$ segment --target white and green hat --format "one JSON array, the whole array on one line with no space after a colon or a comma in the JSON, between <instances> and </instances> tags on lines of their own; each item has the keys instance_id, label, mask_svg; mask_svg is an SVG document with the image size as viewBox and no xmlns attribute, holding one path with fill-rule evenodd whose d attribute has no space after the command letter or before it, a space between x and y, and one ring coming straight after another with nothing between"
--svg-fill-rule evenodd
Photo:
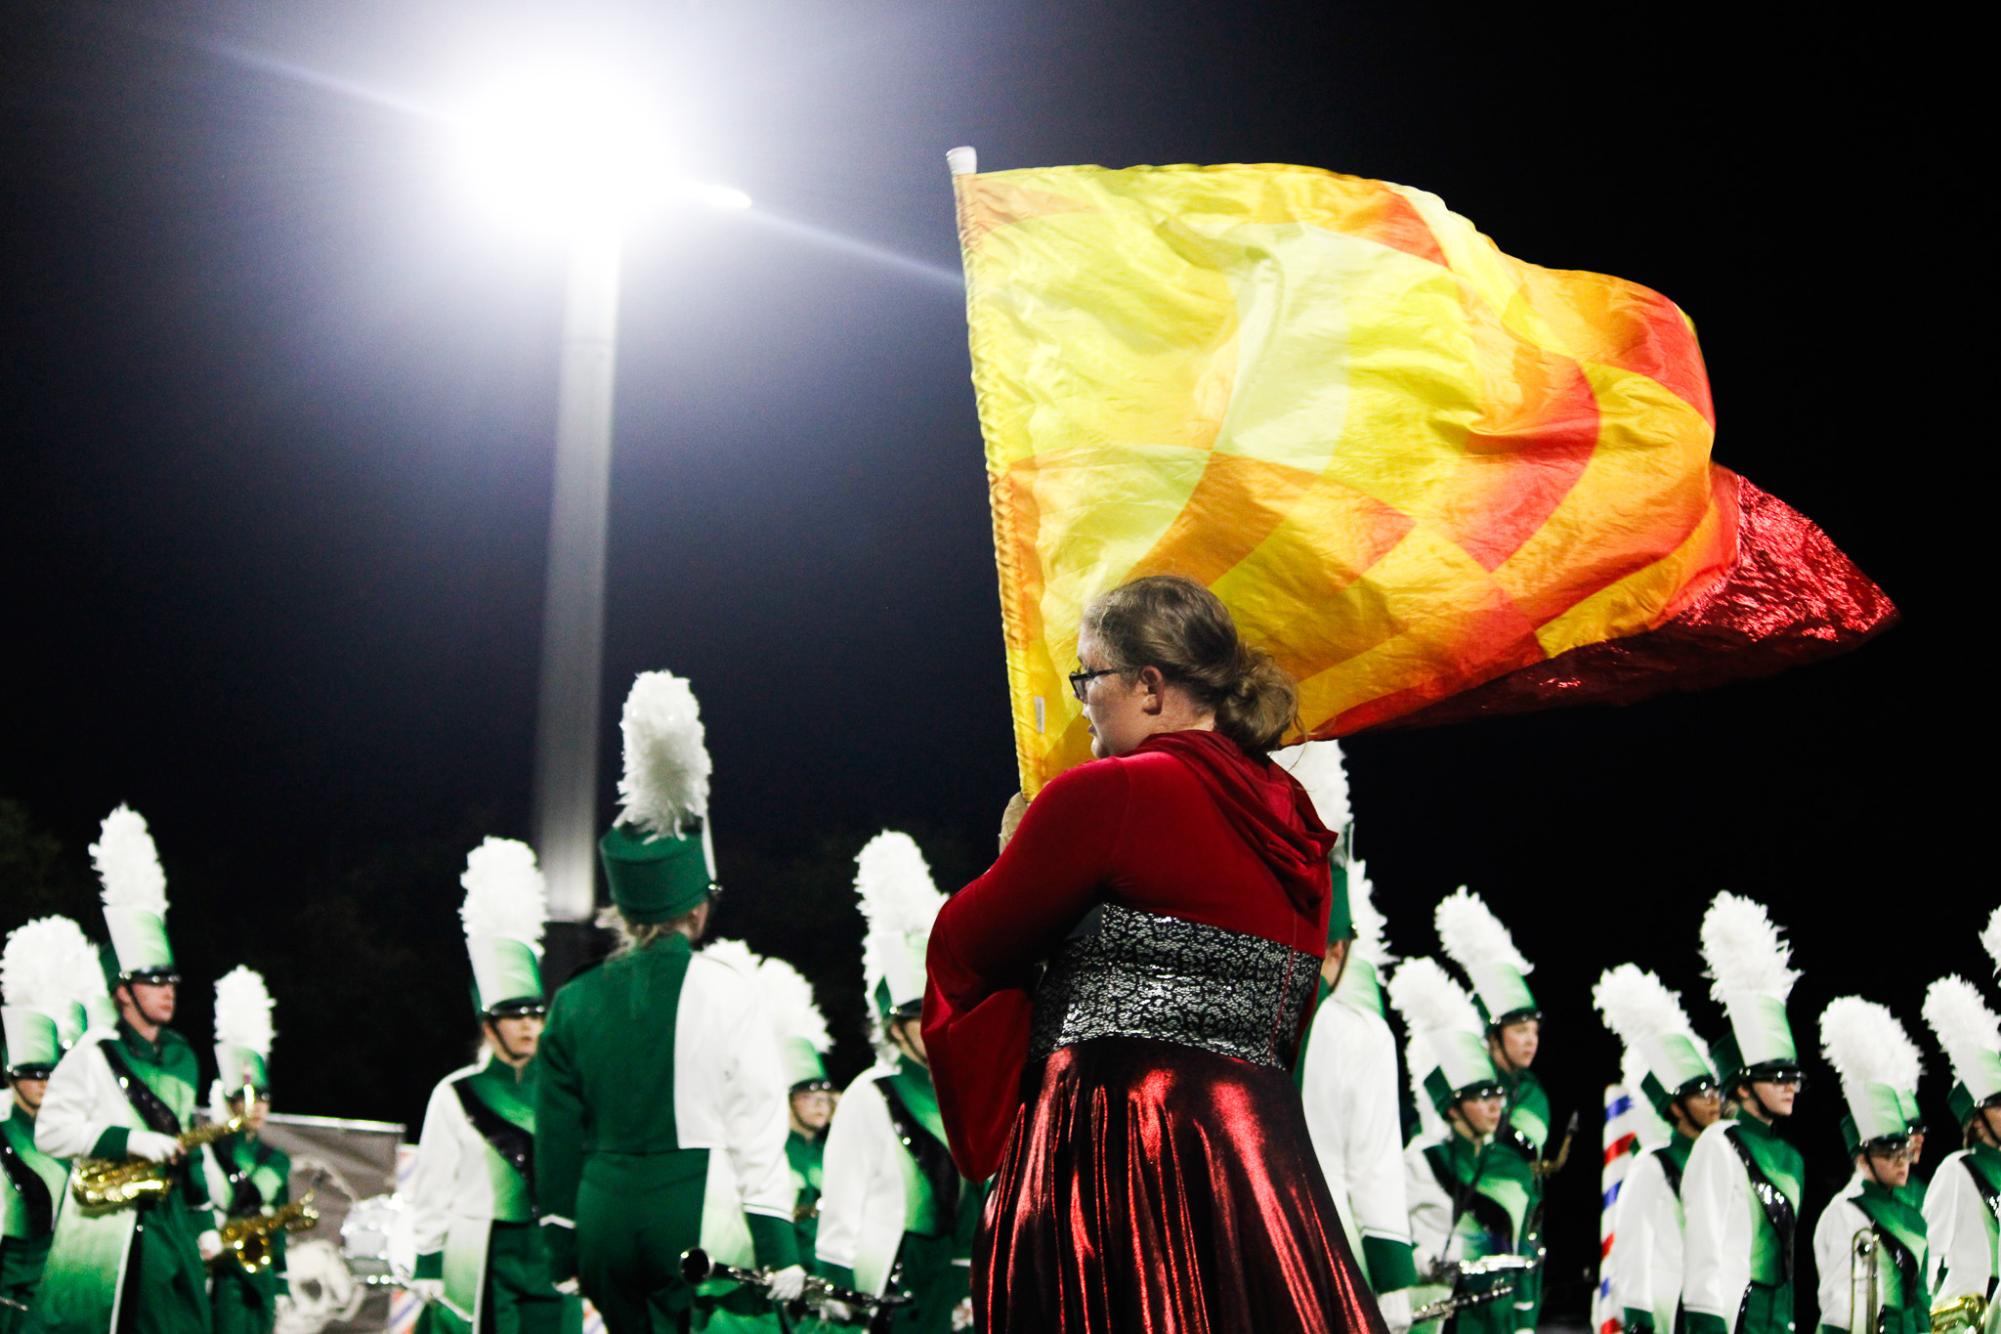
<instances>
[{"instance_id":1,"label":"white and green hat","mask_svg":"<svg viewBox=\"0 0 2001 1334\"><path fill-rule=\"evenodd\" d=\"M1997 979L2001 979L2001 907L1997 907L1991 914L1981 934L1981 942L1993 963Z\"/></svg>"},{"instance_id":2,"label":"white and green hat","mask_svg":"<svg viewBox=\"0 0 2001 1334\"><path fill-rule=\"evenodd\" d=\"M1489 1029L1540 1016L1540 1008L1525 979L1533 966L1517 951L1509 932L1478 895L1463 886L1440 901L1435 911L1435 925L1443 950L1471 981L1480 1009Z\"/></svg>"},{"instance_id":3,"label":"white and green hat","mask_svg":"<svg viewBox=\"0 0 2001 1334\"><path fill-rule=\"evenodd\" d=\"M102 821L99 840L88 848L102 886L103 911L115 960L116 981L164 979L176 976L176 967L166 929L167 901L165 876L144 817L122 804Z\"/></svg>"},{"instance_id":4,"label":"white and green hat","mask_svg":"<svg viewBox=\"0 0 2001 1334\"><path fill-rule=\"evenodd\" d=\"M272 1016L273 1002L261 973L240 965L216 980L214 1015L218 1091L223 1099L241 1095L246 1085L263 1094L269 1094L269 1061L274 1035Z\"/></svg>"},{"instance_id":5,"label":"white and green hat","mask_svg":"<svg viewBox=\"0 0 2001 1334\"><path fill-rule=\"evenodd\" d=\"M1462 1099L1499 1095L1504 1091L1489 1053L1483 1020L1470 996L1435 959L1420 957L1404 961L1391 976L1387 988L1390 1005L1401 1015L1409 1035L1406 1065L1420 1116L1429 1131L1445 1129L1440 1118Z\"/></svg>"},{"instance_id":6,"label":"white and green hat","mask_svg":"<svg viewBox=\"0 0 2001 1334\"><path fill-rule=\"evenodd\" d=\"M1712 984L1711 997L1724 1007L1729 1021L1729 1037L1711 1049L1719 1081L1727 1088L1747 1077L1770 1079L1799 1075L1800 1063L1786 1011L1787 997L1800 974L1790 967L1791 950L1762 904L1728 892L1718 892L1706 912L1700 930L1701 950Z\"/></svg>"},{"instance_id":7,"label":"white and green hat","mask_svg":"<svg viewBox=\"0 0 2001 1334\"><path fill-rule=\"evenodd\" d=\"M1396 959L1386 941L1386 920L1373 901L1373 888L1363 860L1355 858L1346 865L1346 897L1352 943L1334 992L1337 998L1380 1015L1383 1011L1381 982Z\"/></svg>"},{"instance_id":8,"label":"white and green hat","mask_svg":"<svg viewBox=\"0 0 2001 1334\"><path fill-rule=\"evenodd\" d=\"M1339 839L1329 856L1331 893L1326 937L1328 944L1357 938L1353 904L1358 863L1353 851L1353 820L1343 753L1335 740L1310 741L1272 751L1271 759L1301 783L1324 827L1339 834ZM1353 966L1353 952L1344 968L1343 981Z\"/></svg>"},{"instance_id":9,"label":"white and green hat","mask_svg":"<svg viewBox=\"0 0 2001 1334\"><path fill-rule=\"evenodd\" d=\"M796 1093L833 1089L823 1058L832 1045L826 1021L816 1002L810 982L786 960L768 956L759 963L756 978L766 1012L779 1048L781 1066L791 1092Z\"/></svg>"},{"instance_id":10,"label":"white and green hat","mask_svg":"<svg viewBox=\"0 0 2001 1334\"><path fill-rule=\"evenodd\" d=\"M544 1011L545 1005L540 968L547 913L546 883L532 848L517 840L488 837L470 852L460 881L466 892L461 912L474 979L475 1011L487 1019Z\"/></svg>"},{"instance_id":11,"label":"white and green hat","mask_svg":"<svg viewBox=\"0 0 2001 1334\"><path fill-rule=\"evenodd\" d=\"M623 772L619 785L620 815L598 844L611 898L628 923L645 924L670 921L697 909L718 889L708 822L711 764L698 702L688 681L663 670L639 674L630 690L622 710Z\"/></svg>"},{"instance_id":12,"label":"white and green hat","mask_svg":"<svg viewBox=\"0 0 2001 1334\"><path fill-rule=\"evenodd\" d=\"M926 955L932 925L946 898L935 886L929 867L913 839L897 831L883 831L870 840L857 856L855 886L866 925L863 960L865 989L871 1006L872 1036L881 1054L889 1053L887 1029L891 1019L914 1016L920 1011L926 983Z\"/></svg>"},{"instance_id":13,"label":"white and green hat","mask_svg":"<svg viewBox=\"0 0 2001 1334\"><path fill-rule=\"evenodd\" d=\"M1948 1059L1955 1081L1947 1100L1956 1124L1964 1127L1980 1107L2001 1104L2001 1019L1990 1009L1976 986L1955 975L1935 980L1928 989L1921 1014Z\"/></svg>"},{"instance_id":14,"label":"white and green hat","mask_svg":"<svg viewBox=\"0 0 2001 1334\"><path fill-rule=\"evenodd\" d=\"M65 971L69 979L72 1020L79 1038L85 1031L116 1029L120 1016L118 1008L110 993L108 976L104 961L111 953L109 946L101 947L85 936L79 928L76 936L66 947L70 961Z\"/></svg>"},{"instance_id":15,"label":"white and green hat","mask_svg":"<svg viewBox=\"0 0 2001 1334\"><path fill-rule=\"evenodd\" d=\"M1593 990L1593 1001L1607 1027L1619 1038L1640 1072L1634 1091L1644 1093L1647 1104L1663 1119L1670 1119L1670 1107L1677 1099L1716 1086L1717 1079L1676 993L1668 989L1657 975L1626 962L1603 972Z\"/></svg>"},{"instance_id":16,"label":"white and green hat","mask_svg":"<svg viewBox=\"0 0 2001 1334\"><path fill-rule=\"evenodd\" d=\"M80 928L68 917L52 916L29 921L8 934L0 960L0 1030L4 1030L7 1075L28 1078L45 1078L82 1031L72 1002L69 970L76 957L77 944L81 942L90 972L97 972L96 961Z\"/></svg>"},{"instance_id":17,"label":"white and green hat","mask_svg":"<svg viewBox=\"0 0 2001 1334\"><path fill-rule=\"evenodd\" d=\"M1853 995L1832 1000L1819 1018L1822 1054L1838 1075L1848 1113L1842 1127L1846 1151L1851 1155L1866 1147L1877 1145L1893 1146L1909 1139L1910 1127L1905 1111L1905 1097L1917 1084L1922 1069L1919 1051L1895 1016L1883 1005Z\"/></svg>"}]
</instances>

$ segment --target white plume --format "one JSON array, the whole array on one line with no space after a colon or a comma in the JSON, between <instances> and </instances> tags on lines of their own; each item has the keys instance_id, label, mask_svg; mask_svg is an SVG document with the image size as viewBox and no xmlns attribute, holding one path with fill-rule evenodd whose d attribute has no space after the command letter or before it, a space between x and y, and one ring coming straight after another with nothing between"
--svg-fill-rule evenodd
<instances>
[{"instance_id":1,"label":"white plume","mask_svg":"<svg viewBox=\"0 0 2001 1334\"><path fill-rule=\"evenodd\" d=\"M1592 999L1606 1025L1629 1050L1643 1047L1652 1036L1677 1033L1685 1035L1701 1049L1677 994L1667 988L1657 975L1629 962L1604 971L1593 988Z\"/></svg>"},{"instance_id":2,"label":"white plume","mask_svg":"<svg viewBox=\"0 0 2001 1334\"><path fill-rule=\"evenodd\" d=\"M1450 1133L1450 1128L1431 1101L1430 1095L1424 1086L1424 1080L1438 1064L1422 1038L1413 1033L1406 1042L1404 1053L1404 1069L1419 1123L1416 1139L1431 1140Z\"/></svg>"},{"instance_id":3,"label":"white plume","mask_svg":"<svg viewBox=\"0 0 2001 1334\"><path fill-rule=\"evenodd\" d=\"M1365 863L1358 859L1350 863L1348 870L1349 905L1355 936L1352 948L1357 956L1372 964L1380 973L1396 960L1396 955L1390 951L1386 937L1386 919L1373 903L1373 885L1367 876Z\"/></svg>"},{"instance_id":4,"label":"white plume","mask_svg":"<svg viewBox=\"0 0 2001 1334\"><path fill-rule=\"evenodd\" d=\"M1915 1091L1922 1069L1920 1053L1900 1023L1884 1005L1852 995L1833 999L1822 1013L1820 1023L1822 1054L1846 1085L1884 1084L1908 1092Z\"/></svg>"},{"instance_id":5,"label":"white plume","mask_svg":"<svg viewBox=\"0 0 2001 1334\"><path fill-rule=\"evenodd\" d=\"M1281 748L1271 753L1270 759L1293 774L1306 790L1322 823L1328 829L1338 833L1343 832L1352 817L1349 783L1345 770L1344 756L1337 742L1324 739Z\"/></svg>"},{"instance_id":6,"label":"white plume","mask_svg":"<svg viewBox=\"0 0 2001 1334\"><path fill-rule=\"evenodd\" d=\"M103 902L108 906L144 910L163 917L167 913L166 879L145 819L136 812L122 804L102 820L99 840L88 848L101 883Z\"/></svg>"},{"instance_id":7,"label":"white plume","mask_svg":"<svg viewBox=\"0 0 2001 1334\"><path fill-rule=\"evenodd\" d=\"M268 1058L274 1035L272 1017L273 1002L261 973L240 965L218 979L215 985L214 1019L216 1042L244 1047Z\"/></svg>"},{"instance_id":8,"label":"white plume","mask_svg":"<svg viewBox=\"0 0 2001 1334\"><path fill-rule=\"evenodd\" d=\"M460 882L467 892L460 911L467 938L494 937L521 941L540 953L547 915L547 885L532 848L521 841L489 836L469 854Z\"/></svg>"},{"instance_id":9,"label":"white plume","mask_svg":"<svg viewBox=\"0 0 2001 1334\"><path fill-rule=\"evenodd\" d=\"M1471 971L1493 964L1506 965L1526 976L1533 968L1515 947L1508 929L1496 918L1480 896L1463 886L1440 901L1434 915L1435 926L1444 952L1464 969Z\"/></svg>"},{"instance_id":10,"label":"white plume","mask_svg":"<svg viewBox=\"0 0 2001 1334\"><path fill-rule=\"evenodd\" d=\"M935 886L929 867L913 839L899 831L883 831L870 840L858 854L855 884L871 938L879 933L927 933L946 898Z\"/></svg>"},{"instance_id":11,"label":"white plume","mask_svg":"<svg viewBox=\"0 0 2001 1334\"><path fill-rule=\"evenodd\" d=\"M1995 966L1997 975L2001 975L2001 906L1997 908L1990 916L1986 925L1981 934L1981 940Z\"/></svg>"},{"instance_id":12,"label":"white plume","mask_svg":"<svg viewBox=\"0 0 2001 1334\"><path fill-rule=\"evenodd\" d=\"M1458 1030L1479 1033L1483 1025L1471 996L1435 959L1421 956L1404 961L1391 976L1387 988L1390 1003L1402 1017L1413 1036L1433 1032Z\"/></svg>"},{"instance_id":13,"label":"white plume","mask_svg":"<svg viewBox=\"0 0 2001 1334\"><path fill-rule=\"evenodd\" d=\"M688 681L663 670L641 673L634 682L624 703L621 723L625 766L618 790L622 807L618 822L663 837L679 837L687 825L708 815L712 766L698 703Z\"/></svg>"},{"instance_id":14,"label":"white plume","mask_svg":"<svg viewBox=\"0 0 2001 1334\"><path fill-rule=\"evenodd\" d=\"M76 957L76 942L91 950L81 928L71 919L61 916L50 916L26 922L7 935L4 952L0 952L0 994L8 1005L55 1013L70 1003L74 986L70 973ZM93 950L88 971L102 979Z\"/></svg>"},{"instance_id":15,"label":"white plume","mask_svg":"<svg viewBox=\"0 0 2001 1334\"><path fill-rule=\"evenodd\" d=\"M796 968L783 959L766 956L759 965L756 978L774 1035L779 1041L793 1040L804 1041L817 1052L826 1053L832 1044L825 1017L816 1003L810 983Z\"/></svg>"},{"instance_id":16,"label":"white plume","mask_svg":"<svg viewBox=\"0 0 2001 1334\"><path fill-rule=\"evenodd\" d=\"M741 940L725 938L711 941L699 951L700 956L725 965L748 979L754 979L763 960Z\"/></svg>"},{"instance_id":17,"label":"white plume","mask_svg":"<svg viewBox=\"0 0 2001 1334\"><path fill-rule=\"evenodd\" d=\"M1629 1099L1630 1112L1635 1124L1635 1133L1643 1148L1656 1148L1669 1142L1675 1132L1661 1117L1644 1091L1643 1082L1649 1072L1644 1059L1632 1045L1623 1048L1621 1066L1621 1084Z\"/></svg>"},{"instance_id":18,"label":"white plume","mask_svg":"<svg viewBox=\"0 0 2001 1334\"><path fill-rule=\"evenodd\" d=\"M1717 894L1706 912L1700 928L1701 952L1713 983L1711 997L1724 1004L1728 994L1762 994L1784 1001L1800 974L1790 967L1791 950L1762 904L1726 891Z\"/></svg>"},{"instance_id":19,"label":"white plume","mask_svg":"<svg viewBox=\"0 0 2001 1334\"><path fill-rule=\"evenodd\" d=\"M1922 1008L1922 1016L1956 1070L1971 1067L1982 1052L2001 1052L2001 1016L1997 1016L1976 987L1956 974L1935 980L1928 989Z\"/></svg>"},{"instance_id":20,"label":"white plume","mask_svg":"<svg viewBox=\"0 0 2001 1334\"><path fill-rule=\"evenodd\" d=\"M76 927L74 933L63 947L64 957L67 961L64 967L69 989L68 996L72 1003L85 1005L108 994L97 945L86 936L80 927Z\"/></svg>"}]
</instances>

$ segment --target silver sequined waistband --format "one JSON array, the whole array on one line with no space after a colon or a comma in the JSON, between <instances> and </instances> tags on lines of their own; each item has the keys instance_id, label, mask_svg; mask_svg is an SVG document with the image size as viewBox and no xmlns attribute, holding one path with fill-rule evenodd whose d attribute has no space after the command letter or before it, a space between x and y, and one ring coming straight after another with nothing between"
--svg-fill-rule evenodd
<instances>
[{"instance_id":1,"label":"silver sequined waistband","mask_svg":"<svg viewBox=\"0 0 2001 1334\"><path fill-rule=\"evenodd\" d=\"M1269 1067L1288 1068L1294 1059L1300 1022L1315 991L1320 961L1311 955L1261 937L1109 904L1097 910L1096 929L1068 940L1048 968L1035 994L1029 1057L1038 1061L1056 1049L1096 1038L1118 1036L1150 1038L1226 1055Z\"/></svg>"}]
</instances>

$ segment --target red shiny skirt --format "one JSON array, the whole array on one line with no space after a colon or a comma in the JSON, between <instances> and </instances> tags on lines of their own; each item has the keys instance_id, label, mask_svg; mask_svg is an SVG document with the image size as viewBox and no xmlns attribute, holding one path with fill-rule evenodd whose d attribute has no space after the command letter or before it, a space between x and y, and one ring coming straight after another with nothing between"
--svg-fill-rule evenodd
<instances>
[{"instance_id":1,"label":"red shiny skirt","mask_svg":"<svg viewBox=\"0 0 2001 1334\"><path fill-rule=\"evenodd\" d=\"M1386 1333L1376 1304L1351 1253L1308 1136L1299 1095L1286 1072L1179 1045L1143 1038L1113 1037L1060 1048L1044 1061L995 1178L972 1259L974 1307L987 1334L1279 1334L1290 1331Z\"/></svg>"}]
</instances>

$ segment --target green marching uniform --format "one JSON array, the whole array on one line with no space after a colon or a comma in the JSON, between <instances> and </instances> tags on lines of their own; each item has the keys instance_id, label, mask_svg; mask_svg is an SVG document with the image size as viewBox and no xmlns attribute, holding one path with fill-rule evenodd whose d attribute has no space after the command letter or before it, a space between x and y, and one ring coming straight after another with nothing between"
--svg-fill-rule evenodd
<instances>
[{"instance_id":1,"label":"green marching uniform","mask_svg":"<svg viewBox=\"0 0 2001 1334\"><path fill-rule=\"evenodd\" d=\"M582 1327L581 1301L556 1289L548 1257L535 1223L537 1060L517 1066L500 1054L499 1021L542 1014L540 951L546 913L546 889L532 850L518 841L489 838L470 854L462 881L467 893L462 912L474 979L474 1001L489 1043L484 1060L450 1075L435 1088L427 1108L408 1197L417 1246L416 1287L428 1300L427 1329L442 1334L494 1329L525 1334L571 1334Z\"/></svg>"},{"instance_id":2,"label":"green marching uniform","mask_svg":"<svg viewBox=\"0 0 2001 1334\"><path fill-rule=\"evenodd\" d=\"M63 1053L82 1033L82 1013L73 1002L75 972L97 973L96 957L79 927L68 918L52 917L29 922L10 933L0 963L0 988L4 988L4 1004L0 1004L0 1032L4 1032L5 1068L14 1103L0 1122L0 1334L22 1330L37 1293L67 1181L67 1165L35 1146L35 1125L45 1088L36 1087L30 1099L25 1083L45 1084Z\"/></svg>"},{"instance_id":3,"label":"green marching uniform","mask_svg":"<svg viewBox=\"0 0 2001 1334\"><path fill-rule=\"evenodd\" d=\"M1434 921L1443 950L1470 980L1507 1096L1503 1119L1482 1172L1482 1191L1504 1209L1513 1224L1514 1252L1538 1262L1519 1277L1512 1300L1515 1330L1534 1330L1542 1305L1544 1178L1548 1169L1545 1159L1551 1125L1551 1109L1545 1089L1529 1067L1513 1068L1501 1053L1500 1030L1519 1023L1540 1022L1541 1010L1525 979L1532 966L1517 950L1508 931L1478 895L1463 887L1437 904Z\"/></svg>"},{"instance_id":4,"label":"green marching uniform","mask_svg":"<svg viewBox=\"0 0 2001 1334\"><path fill-rule=\"evenodd\" d=\"M35 1326L52 1334L104 1334L108 1331L179 1334L211 1328L202 1246L214 1247L216 1223L203 1174L186 1160L164 1167L165 1193L104 1212L61 1206L35 1309ZM173 1029L160 1026L151 1040L121 1019L114 1028L92 1027L66 1055L52 1074L36 1128L36 1146L56 1158L120 1161L157 1152L166 1139L190 1130L197 1103L198 1067L194 1048ZM165 880L143 818L123 806L108 816L91 851L104 889L104 912L112 943L101 955L108 992L135 980L161 985L178 980L165 928Z\"/></svg>"},{"instance_id":5,"label":"green marching uniform","mask_svg":"<svg viewBox=\"0 0 2001 1334\"><path fill-rule=\"evenodd\" d=\"M218 1120L249 1110L242 1103L247 1096L268 1104L272 1001L260 974L240 966L217 980L215 1004L217 1080L211 1094L211 1107ZM248 1129L215 1142L208 1156L209 1190L220 1211L228 1220L237 1221L268 1215L289 1203L290 1157ZM286 1233L282 1226L269 1232L269 1262L249 1268L227 1253L213 1265L211 1303L214 1334L270 1334L276 1324L278 1297L287 1291L285 1275Z\"/></svg>"},{"instance_id":6,"label":"green marching uniform","mask_svg":"<svg viewBox=\"0 0 2001 1334\"><path fill-rule=\"evenodd\" d=\"M1795 1250L1805 1171L1803 1158L1768 1121L1748 1113L1707 1127L1691 1152L1681 1189L1685 1218L1683 1305L1690 1334L1790 1334L1795 1328ZM1713 981L1712 994L1727 1010L1731 1032L1711 1048L1712 1063L1726 1095L1753 1081L1797 1080L1800 1066L1784 1005L1797 974L1790 968L1790 951L1760 905L1726 892L1713 899L1702 926L1703 955Z\"/></svg>"},{"instance_id":7,"label":"green marching uniform","mask_svg":"<svg viewBox=\"0 0 2001 1334\"><path fill-rule=\"evenodd\" d=\"M2001 1265L2001 1220L1994 1203L2001 1200L2001 1149L1994 1145L2001 1128L2001 1023L1975 986L1958 976L1933 981L1924 1001L1923 1017L1950 1062L1955 1081L1947 1098L1953 1121L1963 1134L1965 1147L1945 1157L1929 1185L1922 1205L1932 1257L1929 1282L1940 1305L1970 1300L1991 1301Z\"/></svg>"},{"instance_id":8,"label":"green marching uniform","mask_svg":"<svg viewBox=\"0 0 2001 1334\"><path fill-rule=\"evenodd\" d=\"M1391 977L1388 990L1391 1005L1401 1014L1410 1037L1405 1055L1411 1081L1418 1095L1422 1129L1402 1155L1415 1265L1420 1277L1409 1298L1416 1309L1447 1298L1479 1298L1484 1292L1497 1294L1466 1306L1447 1319L1419 1322L1414 1331L1430 1334L1447 1327L1457 1334L1508 1334L1514 1327L1513 1299L1521 1274L1451 1274L1451 1268L1514 1253L1521 1201L1509 1151L1498 1149L1467 1120L1463 1103L1503 1098L1504 1091L1488 1051L1482 1020L1470 997L1434 959L1420 957L1405 961Z\"/></svg>"},{"instance_id":9,"label":"green marching uniform","mask_svg":"<svg viewBox=\"0 0 2001 1334\"><path fill-rule=\"evenodd\" d=\"M1879 1004L1849 995L1830 1002L1821 1019L1823 1053L1838 1075L1847 1111L1841 1126L1845 1155L1860 1162L1848 1184L1828 1203L1816 1225L1813 1244L1818 1272L1819 1328L1822 1334L1930 1334L1929 1246L1923 1212L1904 1198L1896 1183L1879 1179L1878 1160L1908 1153L1911 1127L1904 1111L1918 1077L1920 1060L1917 1048L1891 1013ZM1859 1295L1874 1311L1854 1310Z\"/></svg>"},{"instance_id":10,"label":"green marching uniform","mask_svg":"<svg viewBox=\"0 0 2001 1334\"><path fill-rule=\"evenodd\" d=\"M614 956L575 975L555 995L538 1059L543 1068L537 1115L538 1202L556 1273L577 1278L612 1334L699 1329L775 1328L770 1304L756 1288L711 1280L694 1289L681 1277L681 1253L699 1245L716 1262L797 1276L793 1186L787 1163L785 1086L754 979L724 960L694 955L688 934L673 924L697 922L714 886L703 834L709 767L694 697L681 679L656 671L641 675L625 705L625 810L600 843L601 858L626 939Z\"/></svg>"},{"instance_id":11,"label":"green marching uniform","mask_svg":"<svg viewBox=\"0 0 2001 1334\"><path fill-rule=\"evenodd\" d=\"M841 1286L868 1292L908 1291L915 1299L894 1312L891 1329L949 1332L970 1301L970 1253L984 1198L980 1184L963 1181L952 1162L929 1070L906 1049L900 1051L891 1035L915 1029L925 986L925 953L933 921L944 901L917 846L907 835L884 831L858 855L856 884L868 928L864 946L864 985L870 1000L878 1063L849 1086L834 1115L827 1139L817 1258L821 1274Z\"/></svg>"}]
</instances>

